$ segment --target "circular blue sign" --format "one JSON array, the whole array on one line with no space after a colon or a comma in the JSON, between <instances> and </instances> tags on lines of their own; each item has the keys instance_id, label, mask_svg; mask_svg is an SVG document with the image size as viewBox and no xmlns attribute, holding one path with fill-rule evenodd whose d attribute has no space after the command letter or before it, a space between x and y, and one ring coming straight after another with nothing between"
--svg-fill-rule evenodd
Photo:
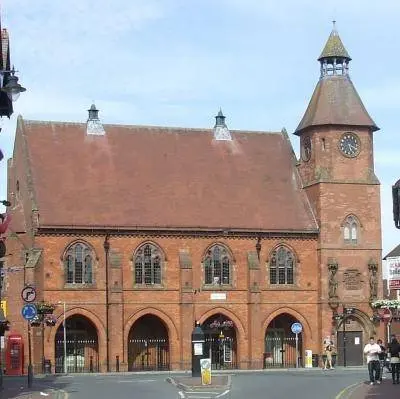
<instances>
[{"instance_id":1,"label":"circular blue sign","mask_svg":"<svg viewBox=\"0 0 400 399\"><path fill-rule=\"evenodd\" d=\"M291 330L294 334L298 334L302 332L302 325L300 323L296 322L291 325Z\"/></svg>"},{"instance_id":2,"label":"circular blue sign","mask_svg":"<svg viewBox=\"0 0 400 399\"><path fill-rule=\"evenodd\" d=\"M24 319L29 321L30 320L34 319L37 315L37 309L35 305L33 304L25 304L22 308L21 313Z\"/></svg>"}]
</instances>

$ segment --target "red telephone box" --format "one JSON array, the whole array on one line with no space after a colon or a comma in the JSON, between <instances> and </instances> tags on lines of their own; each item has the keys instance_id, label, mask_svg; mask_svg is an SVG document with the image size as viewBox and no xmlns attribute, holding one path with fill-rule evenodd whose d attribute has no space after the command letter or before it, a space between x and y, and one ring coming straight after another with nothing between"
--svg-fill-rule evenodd
<instances>
[{"instance_id":1,"label":"red telephone box","mask_svg":"<svg viewBox=\"0 0 400 399\"><path fill-rule=\"evenodd\" d=\"M7 336L6 357L6 375L16 375L18 376L23 375L24 369L24 349L22 336L19 334L11 334Z\"/></svg>"}]
</instances>

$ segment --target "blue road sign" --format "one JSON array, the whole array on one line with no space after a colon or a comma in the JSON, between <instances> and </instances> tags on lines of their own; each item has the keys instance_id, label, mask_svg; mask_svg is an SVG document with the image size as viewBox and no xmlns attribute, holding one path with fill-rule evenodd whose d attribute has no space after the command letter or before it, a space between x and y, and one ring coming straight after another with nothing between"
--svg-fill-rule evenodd
<instances>
[{"instance_id":1,"label":"blue road sign","mask_svg":"<svg viewBox=\"0 0 400 399\"><path fill-rule=\"evenodd\" d=\"M30 320L34 319L37 315L37 309L35 305L33 304L24 304L22 308L21 313L24 319L29 321Z\"/></svg>"},{"instance_id":2,"label":"blue road sign","mask_svg":"<svg viewBox=\"0 0 400 399\"><path fill-rule=\"evenodd\" d=\"M302 332L302 325L300 323L296 322L291 325L291 330L294 334L298 334Z\"/></svg>"}]
</instances>

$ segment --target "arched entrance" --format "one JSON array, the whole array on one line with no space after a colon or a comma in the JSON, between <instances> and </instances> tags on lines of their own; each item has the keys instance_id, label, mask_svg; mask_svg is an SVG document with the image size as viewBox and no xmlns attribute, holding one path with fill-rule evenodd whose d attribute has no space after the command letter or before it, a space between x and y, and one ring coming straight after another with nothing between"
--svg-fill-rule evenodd
<instances>
[{"instance_id":1,"label":"arched entrance","mask_svg":"<svg viewBox=\"0 0 400 399\"><path fill-rule=\"evenodd\" d=\"M298 322L298 320L289 314L283 313L273 319L269 324L266 330L265 335L264 360L264 368L277 368L296 367L296 355L299 356L299 365L302 365L301 359L302 349L302 334L298 334L298 355L296 353L296 335L290 330L293 323Z\"/></svg>"},{"instance_id":2,"label":"arched entrance","mask_svg":"<svg viewBox=\"0 0 400 399\"><path fill-rule=\"evenodd\" d=\"M207 319L202 326L203 331L205 335L205 357L211 358L212 369L232 369L237 368L237 347L236 328L232 320L222 314L216 314Z\"/></svg>"},{"instance_id":3,"label":"arched entrance","mask_svg":"<svg viewBox=\"0 0 400 399\"><path fill-rule=\"evenodd\" d=\"M96 327L89 319L81 315L74 315L66 319L66 345L64 345L64 329L62 323L58 328L55 337L55 373L63 373L66 365L66 373L99 372L99 359L98 336ZM66 351L66 361L64 362L65 349Z\"/></svg>"},{"instance_id":4,"label":"arched entrance","mask_svg":"<svg viewBox=\"0 0 400 399\"><path fill-rule=\"evenodd\" d=\"M342 366L358 366L363 365L363 345L369 342L369 335L365 329L363 324L355 313L346 317L340 323L337 330L337 342L338 364Z\"/></svg>"},{"instance_id":5,"label":"arched entrance","mask_svg":"<svg viewBox=\"0 0 400 399\"><path fill-rule=\"evenodd\" d=\"M131 327L128 337L128 371L157 370L168 370L170 366L169 345L168 331L162 320L154 315L148 314L139 318Z\"/></svg>"}]
</instances>

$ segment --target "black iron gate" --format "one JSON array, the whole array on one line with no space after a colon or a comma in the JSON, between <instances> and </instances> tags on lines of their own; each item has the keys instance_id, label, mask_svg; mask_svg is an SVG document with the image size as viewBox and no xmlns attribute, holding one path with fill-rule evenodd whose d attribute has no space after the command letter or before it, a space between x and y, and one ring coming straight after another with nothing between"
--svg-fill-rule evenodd
<instances>
[{"instance_id":1,"label":"black iron gate","mask_svg":"<svg viewBox=\"0 0 400 399\"><path fill-rule=\"evenodd\" d=\"M205 357L211 359L211 365L212 369L237 369L237 357L236 340L232 337L225 337L221 339L218 335L206 335L205 340Z\"/></svg>"},{"instance_id":2,"label":"black iron gate","mask_svg":"<svg viewBox=\"0 0 400 399\"><path fill-rule=\"evenodd\" d=\"M64 339L57 336L55 344L55 372L60 373L64 372L65 365L67 369L66 372L69 373L98 372L99 368L98 343L96 338L88 338L81 335L83 334L68 334L66 344L66 360L64 354L65 349L64 344Z\"/></svg>"},{"instance_id":3,"label":"black iron gate","mask_svg":"<svg viewBox=\"0 0 400 399\"><path fill-rule=\"evenodd\" d=\"M287 368L296 367L296 356L298 356L298 363L300 367L303 365L302 358L302 345L301 334L298 338L298 354L296 354L296 338L291 336L284 336L284 332L279 335L280 331L273 331L270 333L267 332L265 339L264 368Z\"/></svg>"},{"instance_id":4,"label":"black iron gate","mask_svg":"<svg viewBox=\"0 0 400 399\"><path fill-rule=\"evenodd\" d=\"M169 370L170 364L169 343L167 338L154 338L150 339L136 338L130 338L128 341L128 371L141 371L145 370L149 371L154 370Z\"/></svg>"}]
</instances>

